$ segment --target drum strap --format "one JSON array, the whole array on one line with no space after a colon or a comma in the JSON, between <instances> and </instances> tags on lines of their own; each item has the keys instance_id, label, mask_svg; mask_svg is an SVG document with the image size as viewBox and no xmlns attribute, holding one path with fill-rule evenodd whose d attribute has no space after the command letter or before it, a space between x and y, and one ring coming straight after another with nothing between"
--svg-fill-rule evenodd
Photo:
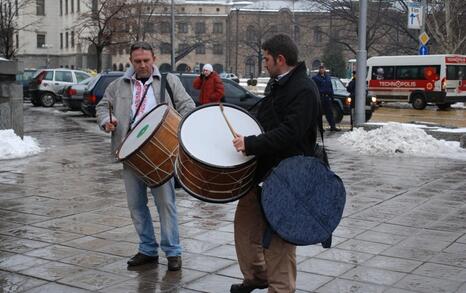
<instances>
[{"instance_id":1,"label":"drum strap","mask_svg":"<svg viewBox=\"0 0 466 293\"><path fill-rule=\"evenodd\" d=\"M140 102L131 120L130 121L129 125L129 129L131 129L131 127L135 120L137 116L141 106L142 105L147 93L149 89L152 85L151 84L147 86L144 92Z\"/></svg>"},{"instance_id":2,"label":"drum strap","mask_svg":"<svg viewBox=\"0 0 466 293\"><path fill-rule=\"evenodd\" d=\"M161 87L160 95L161 103L165 103L165 88L168 93L170 97L173 106L176 110L176 105L175 105L173 97L173 93L168 81L167 80L167 74L162 74L161 81Z\"/></svg>"}]
</instances>

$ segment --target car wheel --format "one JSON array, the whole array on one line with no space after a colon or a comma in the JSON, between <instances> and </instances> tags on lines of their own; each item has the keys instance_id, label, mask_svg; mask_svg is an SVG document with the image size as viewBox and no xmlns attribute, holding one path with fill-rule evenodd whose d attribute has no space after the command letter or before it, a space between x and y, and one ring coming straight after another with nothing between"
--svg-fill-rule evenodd
<instances>
[{"instance_id":1,"label":"car wheel","mask_svg":"<svg viewBox=\"0 0 466 293\"><path fill-rule=\"evenodd\" d=\"M425 108L427 104L424 95L420 94L415 94L412 98L412 106L414 109L421 110L425 109Z\"/></svg>"},{"instance_id":2,"label":"car wheel","mask_svg":"<svg viewBox=\"0 0 466 293\"><path fill-rule=\"evenodd\" d=\"M443 104L436 104L439 109L441 110L445 110L450 108L451 106L451 104L449 103L445 103Z\"/></svg>"},{"instance_id":3,"label":"car wheel","mask_svg":"<svg viewBox=\"0 0 466 293\"><path fill-rule=\"evenodd\" d=\"M333 103L332 106L332 111L335 123L340 123L342 121L343 117L343 111L341 110L339 105L335 103Z\"/></svg>"},{"instance_id":4,"label":"car wheel","mask_svg":"<svg viewBox=\"0 0 466 293\"><path fill-rule=\"evenodd\" d=\"M41 97L41 104L45 107L52 107L55 103L56 99L54 94L47 92L45 93L43 93Z\"/></svg>"},{"instance_id":5,"label":"car wheel","mask_svg":"<svg viewBox=\"0 0 466 293\"><path fill-rule=\"evenodd\" d=\"M370 120L372 118L372 114L373 112L369 110L367 112L366 110L365 116L365 120L366 122Z\"/></svg>"}]
</instances>

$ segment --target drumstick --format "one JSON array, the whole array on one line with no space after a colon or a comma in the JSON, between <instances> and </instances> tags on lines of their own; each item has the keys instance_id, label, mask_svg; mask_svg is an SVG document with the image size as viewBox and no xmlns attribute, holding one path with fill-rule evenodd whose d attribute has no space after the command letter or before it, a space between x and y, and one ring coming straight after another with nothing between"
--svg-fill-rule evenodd
<instances>
[{"instance_id":1,"label":"drumstick","mask_svg":"<svg viewBox=\"0 0 466 293\"><path fill-rule=\"evenodd\" d=\"M109 113L110 123L112 123L112 107L110 103L109 102L108 107Z\"/></svg>"},{"instance_id":2,"label":"drumstick","mask_svg":"<svg viewBox=\"0 0 466 293\"><path fill-rule=\"evenodd\" d=\"M224 112L224 108L222 103L220 103L219 106L222 114L232 134L235 139L237 136L237 135L230 123L226 116Z\"/></svg>"}]
</instances>

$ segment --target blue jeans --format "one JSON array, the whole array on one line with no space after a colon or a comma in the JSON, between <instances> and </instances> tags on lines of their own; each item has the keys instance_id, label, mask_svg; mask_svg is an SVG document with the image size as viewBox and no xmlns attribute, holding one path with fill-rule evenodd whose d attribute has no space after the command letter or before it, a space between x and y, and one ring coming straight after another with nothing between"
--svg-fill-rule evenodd
<instances>
[{"instance_id":1,"label":"blue jeans","mask_svg":"<svg viewBox=\"0 0 466 293\"><path fill-rule=\"evenodd\" d=\"M123 166L123 175L127 196L127 201L133 224L138 234L140 240L139 247L139 252L150 256L154 256L158 255L158 249L159 245L156 240L150 211L148 206L147 189L147 185L137 176L135 172L128 167ZM172 179L158 188L150 188L159 216L161 231L161 237L160 246L166 256L180 256L182 251L179 239L179 233L177 219L177 211L175 201L175 197L174 180Z\"/></svg>"}]
</instances>

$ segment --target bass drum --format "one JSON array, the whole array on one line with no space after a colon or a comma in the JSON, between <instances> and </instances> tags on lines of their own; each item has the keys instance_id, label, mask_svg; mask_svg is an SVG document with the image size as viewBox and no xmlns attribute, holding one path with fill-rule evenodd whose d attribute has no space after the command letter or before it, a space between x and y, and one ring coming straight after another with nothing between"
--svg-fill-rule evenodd
<instances>
[{"instance_id":1,"label":"bass drum","mask_svg":"<svg viewBox=\"0 0 466 293\"><path fill-rule=\"evenodd\" d=\"M233 137L223 116L218 104L208 104L198 108L183 118L180 124L179 133L180 148L178 157L175 164L175 173L182 187L191 195L201 200L216 203L224 203L233 201L238 199L249 191L253 184L256 165L255 156L245 156L242 152L237 152L232 143ZM262 130L258 122L243 109L229 104L224 104L224 112L230 123L237 133L245 136L262 134Z\"/></svg>"}]
</instances>

